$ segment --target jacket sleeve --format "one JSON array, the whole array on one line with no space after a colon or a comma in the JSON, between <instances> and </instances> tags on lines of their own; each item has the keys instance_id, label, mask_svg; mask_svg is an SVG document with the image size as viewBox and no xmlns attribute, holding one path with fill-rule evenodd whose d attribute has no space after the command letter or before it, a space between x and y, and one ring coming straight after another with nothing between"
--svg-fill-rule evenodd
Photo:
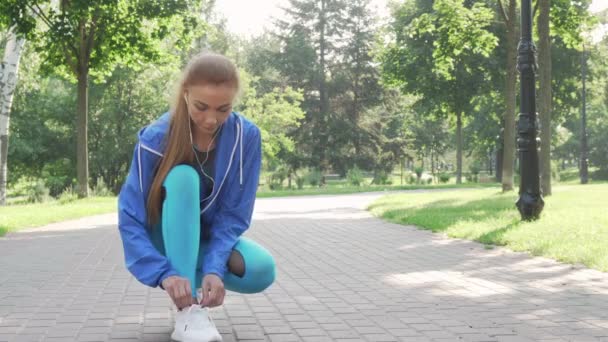
<instances>
[{"instance_id":1,"label":"jacket sleeve","mask_svg":"<svg viewBox=\"0 0 608 342\"><path fill-rule=\"evenodd\" d=\"M146 198L153 176L154 162L147 152L142 150L138 142L135 149L127 179L121 189L118 200L118 226L123 245L126 266L136 279L147 286L154 287L161 285L162 280L177 273L170 264L169 260L159 252L152 242L150 236L146 230Z\"/></svg>"},{"instance_id":2,"label":"jacket sleeve","mask_svg":"<svg viewBox=\"0 0 608 342\"><path fill-rule=\"evenodd\" d=\"M209 244L204 256L203 269L203 274L217 274L222 280L227 270L227 263L233 248L242 234L249 228L253 211L259 179L261 163L261 140L259 128L253 126L254 128L245 142L245 150L243 156L243 183L241 188L238 164L235 168L236 172L232 172L229 179L228 187L223 190L223 199L219 204L218 212L214 216L211 226Z\"/></svg>"}]
</instances>

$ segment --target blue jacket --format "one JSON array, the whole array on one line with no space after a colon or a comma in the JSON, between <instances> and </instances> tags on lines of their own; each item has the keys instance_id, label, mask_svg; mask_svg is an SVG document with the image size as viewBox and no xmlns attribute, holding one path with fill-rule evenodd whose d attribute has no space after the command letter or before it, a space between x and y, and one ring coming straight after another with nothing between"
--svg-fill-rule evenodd
<instances>
[{"instance_id":1,"label":"blue jacket","mask_svg":"<svg viewBox=\"0 0 608 342\"><path fill-rule=\"evenodd\" d=\"M217 143L214 169L215 183L210 199L201 203L201 221L209 223L209 244L206 250L201 270L203 274L215 274L223 279L227 268L227 262L231 252L239 237L250 225L259 178L261 163L261 138L259 129L251 122L239 114L233 112L225 122ZM136 279L147 286L158 287L165 278L178 274L167 259L154 244L148 229L146 209L147 198L157 164L164 153L164 138L169 129L170 113L166 113L155 122L140 130L129 172L118 198L119 231L122 239L126 266Z\"/></svg>"}]
</instances>

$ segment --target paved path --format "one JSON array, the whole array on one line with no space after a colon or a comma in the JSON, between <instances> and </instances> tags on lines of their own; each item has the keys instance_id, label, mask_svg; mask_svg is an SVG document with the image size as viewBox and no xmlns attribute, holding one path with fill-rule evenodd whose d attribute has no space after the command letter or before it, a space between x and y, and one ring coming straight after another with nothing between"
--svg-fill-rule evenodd
<instances>
[{"instance_id":1,"label":"paved path","mask_svg":"<svg viewBox=\"0 0 608 342\"><path fill-rule=\"evenodd\" d=\"M413 228L386 223L371 217L362 209L380 194L269 199L258 200L254 227L247 234L267 247L276 257L278 264L278 280L266 293L246 296L230 293L223 308L213 310L213 316L226 341L608 341L608 274L499 249L487 250L477 243L449 239ZM172 325L170 303L163 291L142 286L124 269L121 243L117 232L115 215L104 215L12 234L0 239L0 341L168 341Z\"/></svg>"}]
</instances>

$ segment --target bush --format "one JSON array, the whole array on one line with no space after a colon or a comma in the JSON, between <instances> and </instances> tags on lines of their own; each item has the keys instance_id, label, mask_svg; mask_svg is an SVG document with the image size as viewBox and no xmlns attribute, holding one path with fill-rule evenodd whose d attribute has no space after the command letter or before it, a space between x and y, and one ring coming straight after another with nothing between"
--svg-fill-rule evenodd
<instances>
[{"instance_id":1,"label":"bush","mask_svg":"<svg viewBox=\"0 0 608 342\"><path fill-rule=\"evenodd\" d=\"M104 181L102 177L98 177L96 184L94 187L92 192L93 196L106 197L114 196L113 195L112 191L108 188Z\"/></svg>"},{"instance_id":2,"label":"bush","mask_svg":"<svg viewBox=\"0 0 608 342\"><path fill-rule=\"evenodd\" d=\"M375 175L373 181L372 179L372 184L383 185L390 185L392 184L392 180L390 178L390 174L383 170L378 170Z\"/></svg>"},{"instance_id":3,"label":"bush","mask_svg":"<svg viewBox=\"0 0 608 342\"><path fill-rule=\"evenodd\" d=\"M427 184L431 184L433 180L432 178L427 178L426 181Z\"/></svg>"},{"instance_id":4,"label":"bush","mask_svg":"<svg viewBox=\"0 0 608 342\"><path fill-rule=\"evenodd\" d=\"M32 180L27 177L22 176L16 181L14 183L11 187L7 189L7 197L16 197L27 196Z\"/></svg>"},{"instance_id":5,"label":"bush","mask_svg":"<svg viewBox=\"0 0 608 342\"><path fill-rule=\"evenodd\" d=\"M364 182L364 177L362 172L356 165L354 168L350 169L347 173L347 179L350 185L359 186Z\"/></svg>"},{"instance_id":6,"label":"bush","mask_svg":"<svg viewBox=\"0 0 608 342\"><path fill-rule=\"evenodd\" d=\"M592 180L608 180L608 170L598 169L598 170L591 172L590 175L591 176Z\"/></svg>"},{"instance_id":7,"label":"bush","mask_svg":"<svg viewBox=\"0 0 608 342\"><path fill-rule=\"evenodd\" d=\"M451 177L450 176L448 173L440 173L439 175L439 179L440 183L448 183Z\"/></svg>"},{"instance_id":8,"label":"bush","mask_svg":"<svg viewBox=\"0 0 608 342\"><path fill-rule=\"evenodd\" d=\"M27 190L27 194L28 202L37 203L41 203L47 201L49 198L49 190L46 186L44 181L42 179L38 179L31 183Z\"/></svg>"},{"instance_id":9,"label":"bush","mask_svg":"<svg viewBox=\"0 0 608 342\"><path fill-rule=\"evenodd\" d=\"M295 180L297 187L298 191L299 190L303 189L306 179L305 177L297 176L296 175Z\"/></svg>"},{"instance_id":10,"label":"bush","mask_svg":"<svg viewBox=\"0 0 608 342\"><path fill-rule=\"evenodd\" d=\"M422 167L415 167L414 171L416 175L418 182L420 182L422 174L423 174L424 170Z\"/></svg>"},{"instance_id":11,"label":"bush","mask_svg":"<svg viewBox=\"0 0 608 342\"><path fill-rule=\"evenodd\" d=\"M310 171L307 176L308 181L311 186L316 187L320 185L321 183L322 176L321 172L317 169L314 169Z\"/></svg>"},{"instance_id":12,"label":"bush","mask_svg":"<svg viewBox=\"0 0 608 342\"><path fill-rule=\"evenodd\" d=\"M470 173L471 174L467 176L467 181L478 182L478 177L481 170L481 166L479 162L478 161L474 161L469 167Z\"/></svg>"},{"instance_id":13,"label":"bush","mask_svg":"<svg viewBox=\"0 0 608 342\"><path fill-rule=\"evenodd\" d=\"M416 183L416 176L414 174L410 173L407 179L407 183L409 184L413 184Z\"/></svg>"},{"instance_id":14,"label":"bush","mask_svg":"<svg viewBox=\"0 0 608 342\"><path fill-rule=\"evenodd\" d=\"M68 187L61 193L58 200L61 205L62 205L73 202L78 199L78 197L76 193L74 193L71 187Z\"/></svg>"},{"instance_id":15,"label":"bush","mask_svg":"<svg viewBox=\"0 0 608 342\"><path fill-rule=\"evenodd\" d=\"M42 178L44 179L45 185L49 190L49 194L54 197L59 196L65 188L71 186L71 175L73 171L70 160L64 157L63 159L59 159L45 165L42 170Z\"/></svg>"}]
</instances>

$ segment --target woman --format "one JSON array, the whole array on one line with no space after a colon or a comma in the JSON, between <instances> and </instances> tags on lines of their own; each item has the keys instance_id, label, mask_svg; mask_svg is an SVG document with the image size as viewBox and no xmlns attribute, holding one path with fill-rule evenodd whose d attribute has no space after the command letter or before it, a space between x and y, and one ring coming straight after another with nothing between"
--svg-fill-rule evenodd
<instances>
[{"instance_id":1,"label":"woman","mask_svg":"<svg viewBox=\"0 0 608 342\"><path fill-rule=\"evenodd\" d=\"M184 71L173 107L152 124L140 130L129 173L119 195L119 229L123 243L126 267L141 283L153 287L159 286L166 291L178 309L175 319L175 328L171 336L174 340L191 342L206 341L221 341L221 337L209 316L207 308L222 305L226 290L244 293L261 292L273 283L275 276L274 259L266 249L241 235L250 225L261 164L261 142L260 131L252 122L232 111L232 104L239 90L238 72L233 63L224 56L207 53L193 58Z\"/></svg>"}]
</instances>

